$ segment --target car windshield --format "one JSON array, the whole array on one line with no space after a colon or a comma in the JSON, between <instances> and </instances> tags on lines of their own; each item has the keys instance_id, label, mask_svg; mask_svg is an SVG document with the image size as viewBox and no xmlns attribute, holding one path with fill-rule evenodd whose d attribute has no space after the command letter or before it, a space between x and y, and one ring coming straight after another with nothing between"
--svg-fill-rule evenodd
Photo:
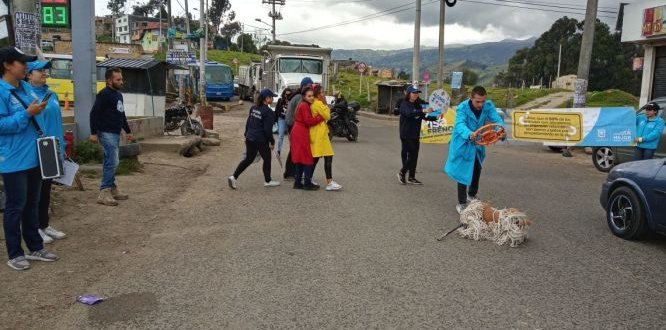
<instances>
[{"instance_id":1,"label":"car windshield","mask_svg":"<svg viewBox=\"0 0 666 330\"><path fill-rule=\"evenodd\" d=\"M307 59L284 58L280 60L279 69L279 73L299 73L318 74L322 74L323 70L323 65L321 60Z\"/></svg>"},{"instance_id":2,"label":"car windshield","mask_svg":"<svg viewBox=\"0 0 666 330\"><path fill-rule=\"evenodd\" d=\"M206 82L210 84L228 84L233 83L233 76L230 68L225 66L207 66L205 74L206 76Z\"/></svg>"},{"instance_id":3,"label":"car windshield","mask_svg":"<svg viewBox=\"0 0 666 330\"><path fill-rule=\"evenodd\" d=\"M72 79L72 59L53 59L51 62L51 67L49 73L50 77L56 79Z\"/></svg>"}]
</instances>

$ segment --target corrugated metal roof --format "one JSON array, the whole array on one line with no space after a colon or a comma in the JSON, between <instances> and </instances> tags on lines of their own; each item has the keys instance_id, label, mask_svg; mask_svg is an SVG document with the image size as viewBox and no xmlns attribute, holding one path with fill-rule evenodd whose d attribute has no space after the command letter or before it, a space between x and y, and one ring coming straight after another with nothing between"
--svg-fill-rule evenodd
<instances>
[{"instance_id":1,"label":"corrugated metal roof","mask_svg":"<svg viewBox=\"0 0 666 330\"><path fill-rule=\"evenodd\" d=\"M156 60L152 59L126 59L119 58L115 59L109 59L96 65L99 67L115 67L129 69L147 69L155 66L159 64L160 62Z\"/></svg>"}]
</instances>

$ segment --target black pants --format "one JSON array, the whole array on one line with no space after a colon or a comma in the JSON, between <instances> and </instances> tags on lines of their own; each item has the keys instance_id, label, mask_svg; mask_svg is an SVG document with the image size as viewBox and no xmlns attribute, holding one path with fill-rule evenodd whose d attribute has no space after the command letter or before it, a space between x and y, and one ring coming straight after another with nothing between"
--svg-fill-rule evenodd
<instances>
[{"instance_id":1,"label":"black pants","mask_svg":"<svg viewBox=\"0 0 666 330\"><path fill-rule=\"evenodd\" d=\"M636 147L634 154L634 159L635 161L642 160L653 159L655 151L657 150L653 149L646 149L638 147Z\"/></svg>"},{"instance_id":2,"label":"black pants","mask_svg":"<svg viewBox=\"0 0 666 330\"><path fill-rule=\"evenodd\" d=\"M315 169L318 163L321 158L324 158L324 168L327 180L332 180L332 166L333 156L323 156L325 157L314 158L314 167Z\"/></svg>"},{"instance_id":3,"label":"black pants","mask_svg":"<svg viewBox=\"0 0 666 330\"><path fill-rule=\"evenodd\" d=\"M420 143L419 139L401 139L402 143L402 152L401 150L402 166L401 173L408 173L410 178L415 178L417 164L419 151L420 147Z\"/></svg>"},{"instance_id":4,"label":"black pants","mask_svg":"<svg viewBox=\"0 0 666 330\"><path fill-rule=\"evenodd\" d=\"M475 159L473 174L471 185L469 188L469 196L475 197L478 192L479 182L482 167L478 159ZM465 184L458 183L458 201L461 205L467 202L467 197L468 193L467 188L468 188Z\"/></svg>"},{"instance_id":5,"label":"black pants","mask_svg":"<svg viewBox=\"0 0 666 330\"><path fill-rule=\"evenodd\" d=\"M286 159L285 164L284 178L294 177L295 175L295 166L291 159L291 150L290 150ZM287 129L290 135L291 130L294 126L288 126Z\"/></svg>"},{"instance_id":6,"label":"black pants","mask_svg":"<svg viewBox=\"0 0 666 330\"><path fill-rule=\"evenodd\" d=\"M260 154L263 160L263 171L265 182L271 182L271 151L268 143L259 143L247 140L246 141L246 158L240 162L236 170L233 174L234 178L238 179L239 175L249 167L254 161L258 153Z\"/></svg>"},{"instance_id":7,"label":"black pants","mask_svg":"<svg viewBox=\"0 0 666 330\"><path fill-rule=\"evenodd\" d=\"M44 229L49 227L49 212L48 214L50 204L51 190L52 184L52 180L43 180L42 182L40 198L39 207L39 229Z\"/></svg>"}]
</instances>

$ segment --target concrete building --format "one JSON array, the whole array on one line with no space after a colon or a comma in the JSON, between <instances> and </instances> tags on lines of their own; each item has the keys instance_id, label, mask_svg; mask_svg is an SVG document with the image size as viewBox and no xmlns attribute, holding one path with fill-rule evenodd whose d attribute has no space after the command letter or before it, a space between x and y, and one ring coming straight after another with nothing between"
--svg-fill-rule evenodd
<instances>
[{"instance_id":1,"label":"concrete building","mask_svg":"<svg viewBox=\"0 0 666 330\"><path fill-rule=\"evenodd\" d=\"M125 15L120 17L116 18L116 22L115 26L116 32L116 42L119 43L129 44L132 43L132 38L135 29L138 29L146 25L150 22L159 22L159 19L150 17L139 16L131 15Z\"/></svg>"},{"instance_id":2,"label":"concrete building","mask_svg":"<svg viewBox=\"0 0 666 330\"><path fill-rule=\"evenodd\" d=\"M643 65L643 70L640 101L640 106L653 99L660 97L666 97L666 5L663 0L640 0L629 4L625 6L622 27L621 42L637 43L643 45L645 50Z\"/></svg>"},{"instance_id":3,"label":"concrete building","mask_svg":"<svg viewBox=\"0 0 666 330\"><path fill-rule=\"evenodd\" d=\"M96 17L95 20L95 32L97 36L103 35L107 35L111 36L113 33L113 24L114 22L112 17L110 16L105 16L103 17Z\"/></svg>"},{"instance_id":4,"label":"concrete building","mask_svg":"<svg viewBox=\"0 0 666 330\"><path fill-rule=\"evenodd\" d=\"M160 35L160 29L159 22L142 22L139 27L134 30L132 36L132 44L139 44L143 47L144 53L154 53L159 51ZM163 36L166 32L167 26L164 23L161 29Z\"/></svg>"},{"instance_id":5,"label":"concrete building","mask_svg":"<svg viewBox=\"0 0 666 330\"><path fill-rule=\"evenodd\" d=\"M564 75L566 76L561 76L555 80L554 80L552 84L552 88L558 88L570 90L572 91L575 90L575 82L577 78L577 75Z\"/></svg>"}]
</instances>

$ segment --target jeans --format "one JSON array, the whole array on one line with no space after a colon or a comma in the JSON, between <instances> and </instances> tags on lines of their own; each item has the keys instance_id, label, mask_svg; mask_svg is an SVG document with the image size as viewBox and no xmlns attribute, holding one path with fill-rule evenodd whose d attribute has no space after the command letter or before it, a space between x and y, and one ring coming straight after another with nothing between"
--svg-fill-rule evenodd
<instances>
[{"instance_id":1,"label":"jeans","mask_svg":"<svg viewBox=\"0 0 666 330\"><path fill-rule=\"evenodd\" d=\"M399 171L404 174L408 172L410 178L415 178L415 176L418 158L420 146L420 142L419 139L401 139L402 143L401 157L402 159L402 169Z\"/></svg>"},{"instance_id":2,"label":"jeans","mask_svg":"<svg viewBox=\"0 0 666 330\"><path fill-rule=\"evenodd\" d=\"M332 180L332 166L333 156L326 156L322 157L314 158L313 173L318 163L321 158L324 158L324 166L326 178L328 180Z\"/></svg>"},{"instance_id":3,"label":"jeans","mask_svg":"<svg viewBox=\"0 0 666 330\"><path fill-rule=\"evenodd\" d=\"M49 216L48 211L49 211L52 183L52 179L42 181L40 197L39 206L39 228L42 229L49 227Z\"/></svg>"},{"instance_id":4,"label":"jeans","mask_svg":"<svg viewBox=\"0 0 666 330\"><path fill-rule=\"evenodd\" d=\"M106 132L99 132L98 137L104 153L102 178L100 190L116 187L115 180L115 172L119 162L119 149L120 135Z\"/></svg>"},{"instance_id":5,"label":"jeans","mask_svg":"<svg viewBox=\"0 0 666 330\"><path fill-rule=\"evenodd\" d=\"M634 154L634 159L635 161L640 160L644 160L653 159L654 153L655 153L655 149L646 149L638 147L636 147Z\"/></svg>"},{"instance_id":6,"label":"jeans","mask_svg":"<svg viewBox=\"0 0 666 330\"><path fill-rule=\"evenodd\" d=\"M271 181L271 151L268 143L259 143L247 140L246 141L246 158L240 162L238 166L233 175L237 180L240 175L244 171L253 163L255 158L258 152L260 154L263 160L263 172L266 184Z\"/></svg>"},{"instance_id":7,"label":"jeans","mask_svg":"<svg viewBox=\"0 0 666 330\"><path fill-rule=\"evenodd\" d=\"M287 133L287 127L285 119L279 117L278 122L278 134L277 153L281 155L281 152L285 136Z\"/></svg>"},{"instance_id":8,"label":"jeans","mask_svg":"<svg viewBox=\"0 0 666 330\"><path fill-rule=\"evenodd\" d=\"M300 186L302 181L305 186L312 186L312 178L314 170L314 166L312 165L295 164L295 173L294 178L295 182L294 186Z\"/></svg>"},{"instance_id":9,"label":"jeans","mask_svg":"<svg viewBox=\"0 0 666 330\"><path fill-rule=\"evenodd\" d=\"M477 157L475 161L472 180L471 185L469 188L469 196L476 197L478 190L481 171L482 167L480 162ZM467 201L467 194L468 196L467 188L468 188L465 184L458 183L458 202L461 204L465 204Z\"/></svg>"},{"instance_id":10,"label":"jeans","mask_svg":"<svg viewBox=\"0 0 666 330\"><path fill-rule=\"evenodd\" d=\"M30 252L39 251L43 249L43 241L38 232L39 225L38 214L39 210L40 192L42 184L41 173L39 167L33 169L12 173L2 174L5 186L6 202L3 219L3 224L5 236L5 240L9 259L13 259L25 254L21 246L21 236L25 242Z\"/></svg>"}]
</instances>

